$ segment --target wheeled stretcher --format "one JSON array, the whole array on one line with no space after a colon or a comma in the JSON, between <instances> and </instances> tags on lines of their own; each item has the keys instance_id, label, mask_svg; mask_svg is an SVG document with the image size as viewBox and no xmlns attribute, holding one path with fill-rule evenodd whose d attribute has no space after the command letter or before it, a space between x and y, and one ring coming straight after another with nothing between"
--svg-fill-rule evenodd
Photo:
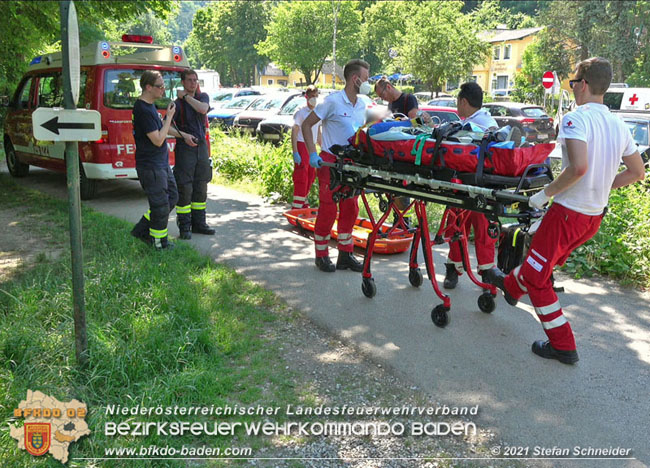
<instances>
[{"instance_id":1,"label":"wheeled stretcher","mask_svg":"<svg viewBox=\"0 0 650 468\"><path fill-rule=\"evenodd\" d=\"M495 308L496 287L478 280L470 268L465 221L470 211L482 212L490 222L489 235L495 238L499 235L499 217L515 218L519 223L529 224L544 213L528 208L528 194L541 188L552 180L551 168L543 163L554 147L550 143L521 148L507 149L494 146L494 134L486 134L478 144L469 144L449 136L453 129L442 126L423 138L389 141L374 140L364 128L354 136L348 146L334 146L329 150L337 156L337 161L330 164L331 182L335 202L370 190L385 195L383 214L378 217L368 238L362 275L362 293L369 298L375 297L376 289L370 268L374 243L390 214L395 213L399 223L403 223L405 212L413 207L417 220L409 256L409 283L418 288L424 279L417 262L417 252L421 246L428 277L436 294L444 302L432 308L431 317L436 326L443 327L449 323L450 298L442 292L436 281L433 259L433 245L449 242L459 242L464 268L471 280L485 291L477 298L480 311L491 313ZM432 239L426 209L428 201L446 206L438 229ZM394 198L403 196L412 198L409 207L399 210Z\"/></svg>"}]
</instances>

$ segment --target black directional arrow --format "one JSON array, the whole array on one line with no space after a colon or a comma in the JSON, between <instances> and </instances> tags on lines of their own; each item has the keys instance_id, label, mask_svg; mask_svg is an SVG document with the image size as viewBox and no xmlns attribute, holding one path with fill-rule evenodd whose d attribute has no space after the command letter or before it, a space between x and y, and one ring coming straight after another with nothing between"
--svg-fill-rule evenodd
<instances>
[{"instance_id":1,"label":"black directional arrow","mask_svg":"<svg viewBox=\"0 0 650 468\"><path fill-rule=\"evenodd\" d=\"M59 130L62 129L75 129L73 130L87 129L91 130L95 128L95 123L83 123L65 122L58 123L58 116L56 116L50 120L46 122L41 124L42 127L55 134L59 136Z\"/></svg>"}]
</instances>

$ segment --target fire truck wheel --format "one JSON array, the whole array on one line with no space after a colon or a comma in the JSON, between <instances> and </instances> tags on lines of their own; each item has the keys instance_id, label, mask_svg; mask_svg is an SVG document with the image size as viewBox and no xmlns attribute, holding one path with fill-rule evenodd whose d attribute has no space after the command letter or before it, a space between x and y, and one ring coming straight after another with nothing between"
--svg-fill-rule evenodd
<instances>
[{"instance_id":1,"label":"fire truck wheel","mask_svg":"<svg viewBox=\"0 0 650 468\"><path fill-rule=\"evenodd\" d=\"M373 278L363 278L362 283L362 291L365 296L369 298L373 298L376 294L376 286Z\"/></svg>"},{"instance_id":2,"label":"fire truck wheel","mask_svg":"<svg viewBox=\"0 0 650 468\"><path fill-rule=\"evenodd\" d=\"M98 181L94 179L88 179L85 174L83 167L80 162L80 199L85 200L93 199L96 195L97 189L97 185Z\"/></svg>"},{"instance_id":3,"label":"fire truck wheel","mask_svg":"<svg viewBox=\"0 0 650 468\"><path fill-rule=\"evenodd\" d=\"M440 304L434 308L431 313L431 318L434 324L440 328L444 328L449 322L449 318L448 309L442 304Z\"/></svg>"},{"instance_id":4,"label":"fire truck wheel","mask_svg":"<svg viewBox=\"0 0 650 468\"><path fill-rule=\"evenodd\" d=\"M419 268L414 268L409 270L409 281L412 286L417 288L423 284L423 275Z\"/></svg>"},{"instance_id":5,"label":"fire truck wheel","mask_svg":"<svg viewBox=\"0 0 650 468\"><path fill-rule=\"evenodd\" d=\"M488 292L482 294L478 299L478 306L481 311L485 313L490 313L494 311L496 306L495 301L492 295Z\"/></svg>"},{"instance_id":6,"label":"fire truck wheel","mask_svg":"<svg viewBox=\"0 0 650 468\"><path fill-rule=\"evenodd\" d=\"M11 143L7 142L5 146L6 160L9 172L14 177L24 177L28 175L29 171L29 165L23 163L19 161L14 149Z\"/></svg>"}]
</instances>

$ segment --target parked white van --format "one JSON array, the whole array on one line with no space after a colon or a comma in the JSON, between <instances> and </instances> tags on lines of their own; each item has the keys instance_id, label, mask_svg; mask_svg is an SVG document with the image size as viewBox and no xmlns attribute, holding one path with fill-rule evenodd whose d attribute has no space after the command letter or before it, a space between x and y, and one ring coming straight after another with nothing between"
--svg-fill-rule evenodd
<instances>
[{"instance_id":1,"label":"parked white van","mask_svg":"<svg viewBox=\"0 0 650 468\"><path fill-rule=\"evenodd\" d=\"M610 87L604 95L604 104L607 105L610 110L617 111L650 112L650 88L634 88Z\"/></svg>"}]
</instances>

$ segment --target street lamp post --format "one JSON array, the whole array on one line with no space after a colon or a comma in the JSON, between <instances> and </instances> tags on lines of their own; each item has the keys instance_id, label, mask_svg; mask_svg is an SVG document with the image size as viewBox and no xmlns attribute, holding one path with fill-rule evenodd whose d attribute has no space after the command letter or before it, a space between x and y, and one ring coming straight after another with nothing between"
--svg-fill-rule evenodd
<instances>
[{"instance_id":1,"label":"street lamp post","mask_svg":"<svg viewBox=\"0 0 650 468\"><path fill-rule=\"evenodd\" d=\"M334 0L333 4L332 4L334 20L333 41L333 54L332 67L333 65L332 74L332 88L335 89L336 85L336 45L337 31L338 13L340 6L339 0Z\"/></svg>"}]
</instances>

